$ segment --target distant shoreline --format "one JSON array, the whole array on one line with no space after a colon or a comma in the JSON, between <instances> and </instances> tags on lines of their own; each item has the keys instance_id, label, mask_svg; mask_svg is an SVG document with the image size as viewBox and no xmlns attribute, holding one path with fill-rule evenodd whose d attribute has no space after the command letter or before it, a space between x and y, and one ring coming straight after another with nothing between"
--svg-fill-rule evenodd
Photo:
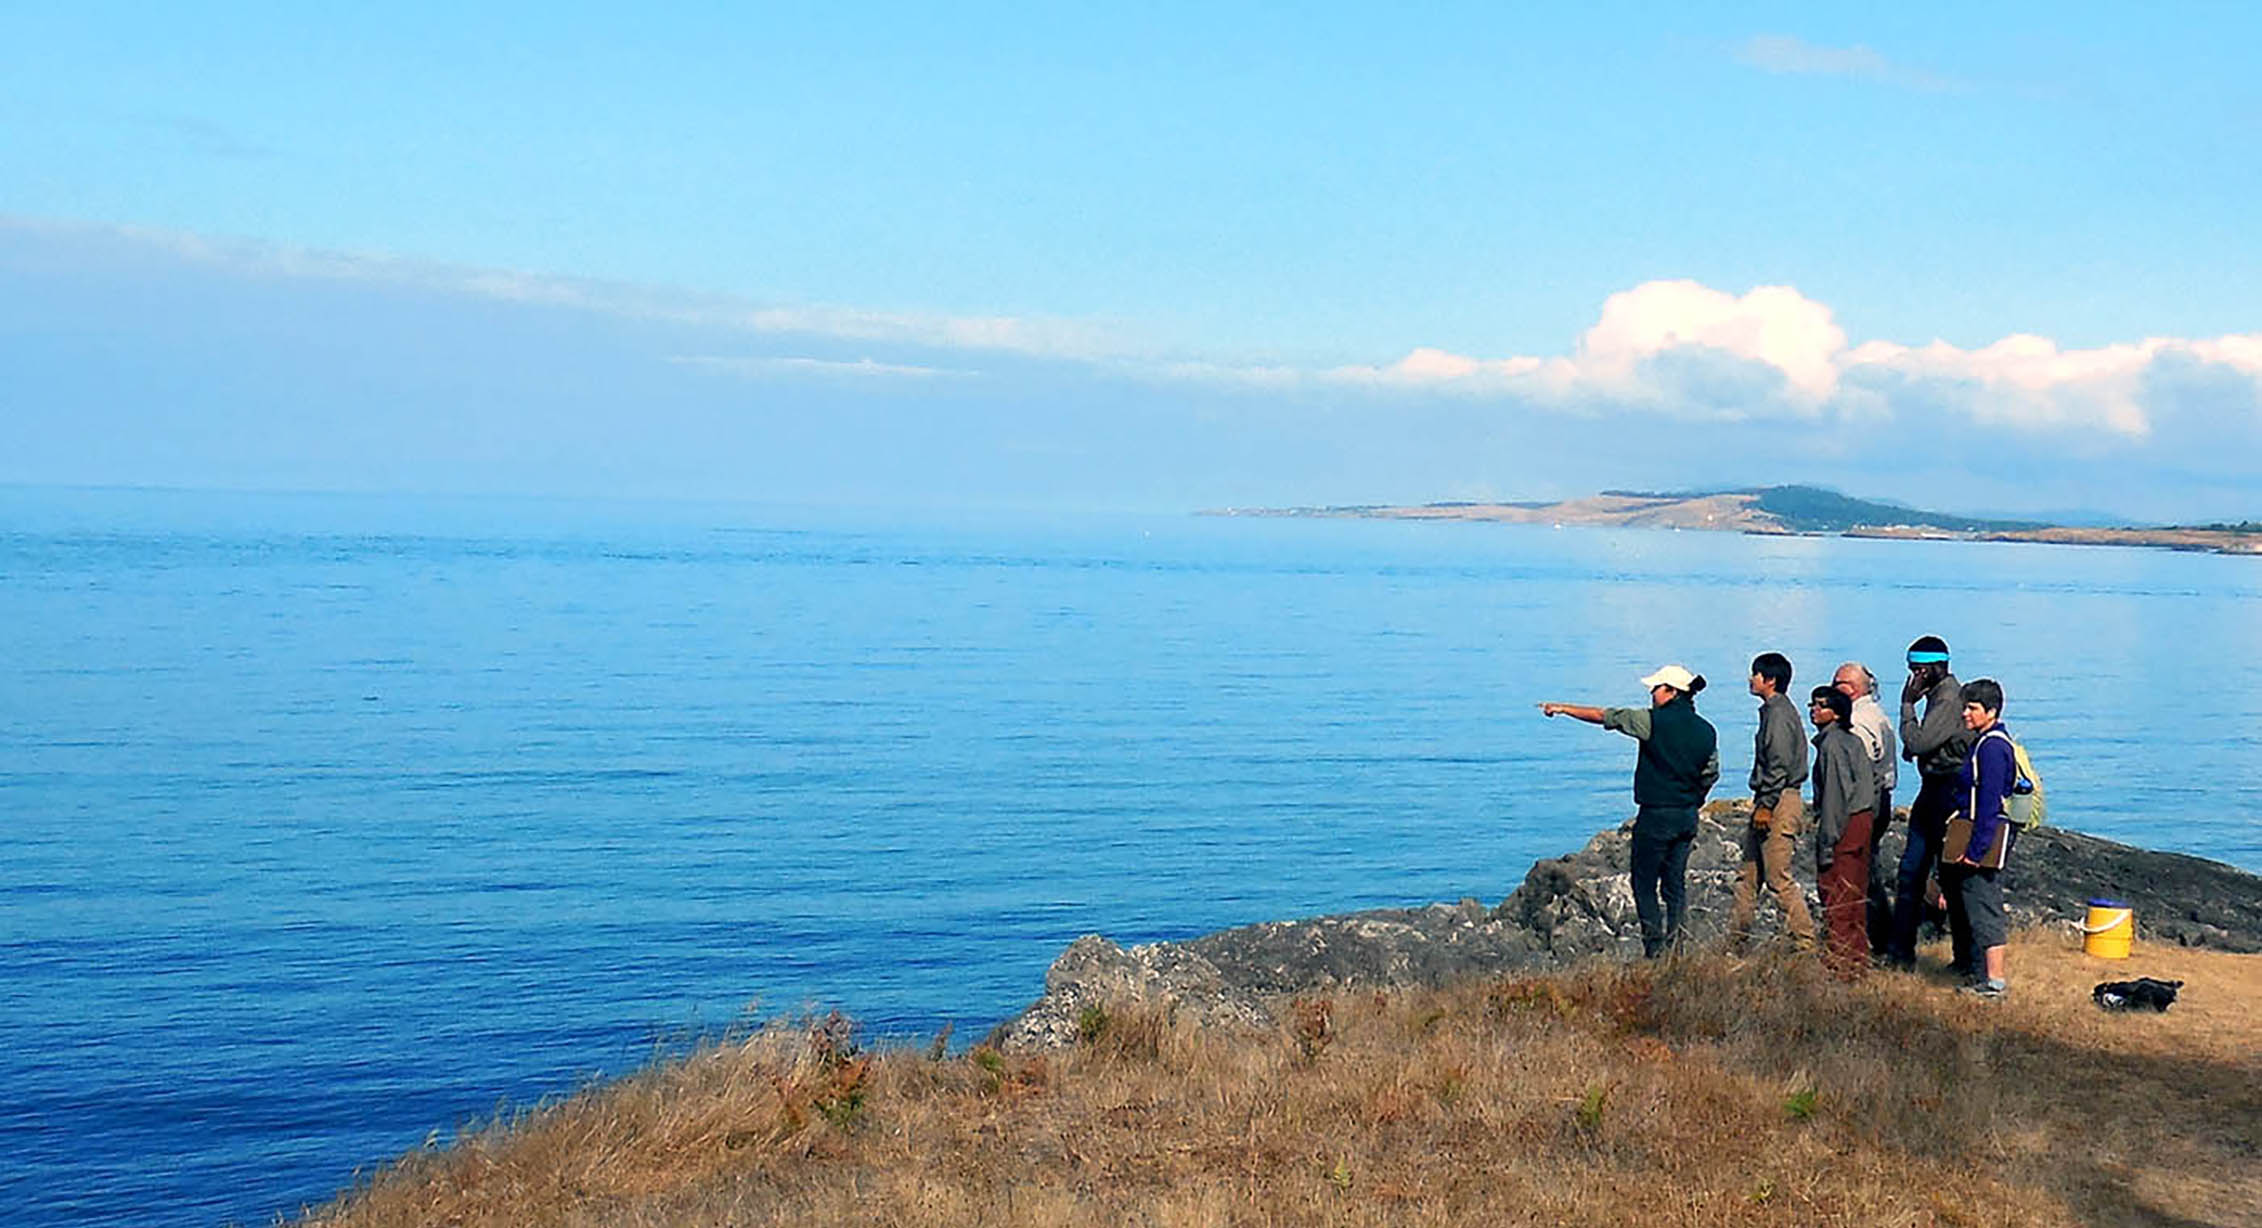
<instances>
[{"instance_id":1,"label":"distant shoreline","mask_svg":"<svg viewBox=\"0 0 2262 1228\"><path fill-rule=\"evenodd\" d=\"M1748 490L1663 494L1612 492L1561 502L1446 502L1426 504L1205 509L1199 515L1472 522L1673 529L1779 536L1830 536L1898 540L1976 541L2135 547L2218 554L2262 555L2262 525L2087 527L1965 518L1855 499L1810 487L1776 487Z\"/></svg>"}]
</instances>

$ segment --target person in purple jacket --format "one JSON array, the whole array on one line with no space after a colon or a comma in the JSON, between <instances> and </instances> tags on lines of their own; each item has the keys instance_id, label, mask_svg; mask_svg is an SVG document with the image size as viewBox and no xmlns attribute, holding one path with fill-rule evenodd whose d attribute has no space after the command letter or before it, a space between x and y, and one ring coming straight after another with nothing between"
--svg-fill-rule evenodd
<instances>
[{"instance_id":1,"label":"person in purple jacket","mask_svg":"<svg viewBox=\"0 0 2262 1228\"><path fill-rule=\"evenodd\" d=\"M2013 742L2000 720L2005 698L1998 682L1983 677L1963 686L1963 722L1974 737L1962 768L1956 814L1971 821L1971 835L1965 855L1954 860L1942 859L1939 875L1958 945L1972 952L1973 972L1962 990L1993 1000L2005 994L2005 945L2008 935L2000 876L2015 829L2007 831L2006 805L2017 778ZM2003 857L1990 856L1999 837L2004 842Z\"/></svg>"}]
</instances>

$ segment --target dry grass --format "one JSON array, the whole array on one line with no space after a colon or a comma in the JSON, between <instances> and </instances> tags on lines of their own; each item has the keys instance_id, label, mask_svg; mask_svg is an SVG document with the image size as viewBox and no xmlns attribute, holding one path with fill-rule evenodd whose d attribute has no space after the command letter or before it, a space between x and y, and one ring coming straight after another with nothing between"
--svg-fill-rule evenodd
<instances>
[{"instance_id":1,"label":"dry grass","mask_svg":"<svg viewBox=\"0 0 2262 1228\"><path fill-rule=\"evenodd\" d=\"M860 1054L824 1025L778 1028L547 1106L442 1150L412 1154L307 1222L323 1225L1118 1224L2230 1224L2262 1224L2262 958L2143 947L2125 964L2090 960L2064 935L2029 933L2013 944L2014 997L1996 1005L1964 999L1926 977L1880 975L1842 988L1809 963L1702 955L1663 965L1477 983L1442 992L1343 995L1298 1003L1275 1036L1203 1032L1139 1008L1087 1019L1088 1044L1052 1056ZM2186 979L2185 999L2165 1016L2105 1015L2088 1002L2090 984L2144 974Z\"/></svg>"}]
</instances>

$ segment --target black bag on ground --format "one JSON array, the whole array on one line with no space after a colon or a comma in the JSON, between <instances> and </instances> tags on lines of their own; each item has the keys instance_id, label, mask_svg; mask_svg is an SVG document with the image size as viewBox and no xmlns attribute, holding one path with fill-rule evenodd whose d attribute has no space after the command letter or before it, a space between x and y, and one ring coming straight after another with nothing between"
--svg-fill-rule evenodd
<instances>
[{"instance_id":1,"label":"black bag on ground","mask_svg":"<svg viewBox=\"0 0 2262 1228\"><path fill-rule=\"evenodd\" d=\"M2137 980L2100 983L2094 987L2092 996L2097 1006L2109 1010L2127 1010L2148 1009L2163 1013L2175 1000L2183 982L2159 980L2143 976Z\"/></svg>"}]
</instances>

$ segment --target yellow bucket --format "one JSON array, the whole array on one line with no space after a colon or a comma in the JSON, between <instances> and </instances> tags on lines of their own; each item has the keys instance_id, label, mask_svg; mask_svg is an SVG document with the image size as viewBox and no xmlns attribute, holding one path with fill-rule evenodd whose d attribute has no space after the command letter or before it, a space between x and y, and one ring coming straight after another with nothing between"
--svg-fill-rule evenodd
<instances>
[{"instance_id":1,"label":"yellow bucket","mask_svg":"<svg viewBox=\"0 0 2262 1228\"><path fill-rule=\"evenodd\" d=\"M2130 953L2134 929L2133 912L2124 902L2108 899L2091 899L2088 903L2087 917L2083 927L2085 952L2090 955L2110 959L2126 959Z\"/></svg>"}]
</instances>

